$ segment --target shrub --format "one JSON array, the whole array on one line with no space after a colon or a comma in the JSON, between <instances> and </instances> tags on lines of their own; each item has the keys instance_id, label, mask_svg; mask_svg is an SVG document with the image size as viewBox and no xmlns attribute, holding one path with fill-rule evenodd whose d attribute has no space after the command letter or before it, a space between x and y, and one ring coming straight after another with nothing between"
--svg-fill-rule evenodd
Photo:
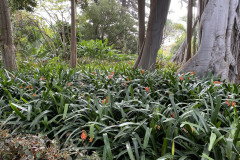
<instances>
[{"instance_id":1,"label":"shrub","mask_svg":"<svg viewBox=\"0 0 240 160\"><path fill-rule=\"evenodd\" d=\"M80 57L84 56L88 56L93 58L97 58L101 59L106 58L111 58L114 53L117 53L117 50L112 49L114 45L110 46L107 45L108 41L107 39L103 42L100 40L97 39L95 40L86 41L84 40L78 43L78 56Z\"/></svg>"},{"instance_id":2,"label":"shrub","mask_svg":"<svg viewBox=\"0 0 240 160\"><path fill-rule=\"evenodd\" d=\"M238 85L219 82L211 77L201 80L194 77L194 73L187 73L180 75L164 70L152 72L131 69L122 64L110 69L103 68L98 69L82 67L76 70L68 69L60 65L50 65L39 69L15 73L11 73L1 70L0 93L0 117L8 128L17 131L35 134L39 132L46 134L50 138L58 138L65 149L70 142L77 146L80 152L86 149L86 155L91 155L94 150L102 159L199 159L204 158L211 159L239 159L240 142L239 101L240 97Z\"/></svg>"}]
</instances>

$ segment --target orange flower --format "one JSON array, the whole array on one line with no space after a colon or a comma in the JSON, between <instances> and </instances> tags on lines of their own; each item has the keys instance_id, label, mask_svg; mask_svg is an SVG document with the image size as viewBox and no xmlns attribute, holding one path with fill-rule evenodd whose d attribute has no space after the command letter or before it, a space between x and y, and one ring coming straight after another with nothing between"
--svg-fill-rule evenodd
<instances>
[{"instance_id":1,"label":"orange flower","mask_svg":"<svg viewBox=\"0 0 240 160\"><path fill-rule=\"evenodd\" d=\"M131 64L131 62L128 62L128 64Z\"/></svg>"},{"instance_id":2,"label":"orange flower","mask_svg":"<svg viewBox=\"0 0 240 160\"><path fill-rule=\"evenodd\" d=\"M230 105L228 100L227 99L226 104L229 106Z\"/></svg>"},{"instance_id":3,"label":"orange flower","mask_svg":"<svg viewBox=\"0 0 240 160\"><path fill-rule=\"evenodd\" d=\"M112 75L114 75L114 72L109 73Z\"/></svg>"},{"instance_id":4,"label":"orange flower","mask_svg":"<svg viewBox=\"0 0 240 160\"><path fill-rule=\"evenodd\" d=\"M172 112L174 113L170 116L173 118L175 117L175 112Z\"/></svg>"},{"instance_id":5,"label":"orange flower","mask_svg":"<svg viewBox=\"0 0 240 160\"><path fill-rule=\"evenodd\" d=\"M87 134L85 130L82 130L82 132L81 136L82 140L86 140L87 136Z\"/></svg>"},{"instance_id":6,"label":"orange flower","mask_svg":"<svg viewBox=\"0 0 240 160\"><path fill-rule=\"evenodd\" d=\"M181 82L183 79L183 77L180 77Z\"/></svg>"},{"instance_id":7,"label":"orange flower","mask_svg":"<svg viewBox=\"0 0 240 160\"><path fill-rule=\"evenodd\" d=\"M128 86L127 83L122 84L125 86Z\"/></svg>"},{"instance_id":8,"label":"orange flower","mask_svg":"<svg viewBox=\"0 0 240 160\"><path fill-rule=\"evenodd\" d=\"M104 103L108 103L109 102L109 98L107 97L103 100L102 101L102 105Z\"/></svg>"},{"instance_id":9,"label":"orange flower","mask_svg":"<svg viewBox=\"0 0 240 160\"><path fill-rule=\"evenodd\" d=\"M90 143L94 140L90 137L89 140Z\"/></svg>"},{"instance_id":10,"label":"orange flower","mask_svg":"<svg viewBox=\"0 0 240 160\"><path fill-rule=\"evenodd\" d=\"M23 87L21 86L18 88L23 89Z\"/></svg>"},{"instance_id":11,"label":"orange flower","mask_svg":"<svg viewBox=\"0 0 240 160\"><path fill-rule=\"evenodd\" d=\"M130 79L129 78L126 79L129 83Z\"/></svg>"},{"instance_id":12,"label":"orange flower","mask_svg":"<svg viewBox=\"0 0 240 160\"><path fill-rule=\"evenodd\" d=\"M40 80L46 80L46 78L45 77L41 77Z\"/></svg>"},{"instance_id":13,"label":"orange flower","mask_svg":"<svg viewBox=\"0 0 240 160\"><path fill-rule=\"evenodd\" d=\"M108 77L110 80L112 76L110 75Z\"/></svg>"},{"instance_id":14,"label":"orange flower","mask_svg":"<svg viewBox=\"0 0 240 160\"><path fill-rule=\"evenodd\" d=\"M105 99L101 101L102 104L105 103Z\"/></svg>"},{"instance_id":15,"label":"orange flower","mask_svg":"<svg viewBox=\"0 0 240 160\"><path fill-rule=\"evenodd\" d=\"M96 72L92 73L96 75L97 73Z\"/></svg>"},{"instance_id":16,"label":"orange flower","mask_svg":"<svg viewBox=\"0 0 240 160\"><path fill-rule=\"evenodd\" d=\"M193 75L194 75L194 74L193 70L190 74Z\"/></svg>"},{"instance_id":17,"label":"orange flower","mask_svg":"<svg viewBox=\"0 0 240 160\"><path fill-rule=\"evenodd\" d=\"M71 83L67 83L67 86L71 86L72 84Z\"/></svg>"},{"instance_id":18,"label":"orange flower","mask_svg":"<svg viewBox=\"0 0 240 160\"><path fill-rule=\"evenodd\" d=\"M214 84L220 84L222 83L218 81L214 81Z\"/></svg>"},{"instance_id":19,"label":"orange flower","mask_svg":"<svg viewBox=\"0 0 240 160\"><path fill-rule=\"evenodd\" d=\"M27 87L25 88L29 89L33 89L33 86L31 85L27 85Z\"/></svg>"},{"instance_id":20,"label":"orange flower","mask_svg":"<svg viewBox=\"0 0 240 160\"><path fill-rule=\"evenodd\" d=\"M232 102L232 106L236 106L236 102Z\"/></svg>"},{"instance_id":21,"label":"orange flower","mask_svg":"<svg viewBox=\"0 0 240 160\"><path fill-rule=\"evenodd\" d=\"M149 88L150 87L145 87L145 89L148 93L150 91Z\"/></svg>"},{"instance_id":22,"label":"orange flower","mask_svg":"<svg viewBox=\"0 0 240 160\"><path fill-rule=\"evenodd\" d=\"M143 75L145 72L144 70L141 71Z\"/></svg>"},{"instance_id":23,"label":"orange flower","mask_svg":"<svg viewBox=\"0 0 240 160\"><path fill-rule=\"evenodd\" d=\"M31 96L35 97L37 96L37 95L36 93Z\"/></svg>"}]
</instances>

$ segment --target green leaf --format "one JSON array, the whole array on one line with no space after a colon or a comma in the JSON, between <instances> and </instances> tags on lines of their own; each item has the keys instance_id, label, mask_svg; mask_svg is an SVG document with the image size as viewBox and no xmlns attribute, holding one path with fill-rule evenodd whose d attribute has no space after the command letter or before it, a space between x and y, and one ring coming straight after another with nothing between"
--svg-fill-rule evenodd
<instances>
[{"instance_id":1,"label":"green leaf","mask_svg":"<svg viewBox=\"0 0 240 160\"><path fill-rule=\"evenodd\" d=\"M38 115L32 122L30 126L31 127L32 127L41 123L40 119L46 115L46 114L52 112L48 110L45 110L45 111Z\"/></svg>"},{"instance_id":2,"label":"green leaf","mask_svg":"<svg viewBox=\"0 0 240 160\"><path fill-rule=\"evenodd\" d=\"M230 159L231 160L232 156L233 140L229 138L227 139L226 152L229 160Z\"/></svg>"},{"instance_id":3,"label":"green leaf","mask_svg":"<svg viewBox=\"0 0 240 160\"><path fill-rule=\"evenodd\" d=\"M214 143L216 139L216 134L212 132L210 138L210 142L209 146L208 151L211 151L215 143Z\"/></svg>"},{"instance_id":4,"label":"green leaf","mask_svg":"<svg viewBox=\"0 0 240 160\"><path fill-rule=\"evenodd\" d=\"M174 140L173 138L172 149L172 154L174 157L175 151L175 145Z\"/></svg>"},{"instance_id":5,"label":"green leaf","mask_svg":"<svg viewBox=\"0 0 240 160\"><path fill-rule=\"evenodd\" d=\"M141 159L139 158L140 156L139 157L138 147L138 143L136 138L132 138L133 143L135 152L135 156L137 160Z\"/></svg>"},{"instance_id":6,"label":"green leaf","mask_svg":"<svg viewBox=\"0 0 240 160\"><path fill-rule=\"evenodd\" d=\"M90 129L90 136L93 140L94 136L94 124L91 124L90 127L89 131Z\"/></svg>"},{"instance_id":7,"label":"green leaf","mask_svg":"<svg viewBox=\"0 0 240 160\"><path fill-rule=\"evenodd\" d=\"M63 119L63 121L66 117L68 110L69 104L65 104L64 108Z\"/></svg>"},{"instance_id":8,"label":"green leaf","mask_svg":"<svg viewBox=\"0 0 240 160\"><path fill-rule=\"evenodd\" d=\"M27 111L25 108L23 109L24 108L16 104L10 102L10 105L11 107L15 112L21 119L26 120L26 118L18 109L18 108L23 110Z\"/></svg>"},{"instance_id":9,"label":"green leaf","mask_svg":"<svg viewBox=\"0 0 240 160\"><path fill-rule=\"evenodd\" d=\"M147 128L147 131L146 129L144 140L143 149L147 149L146 148L148 144L151 133L151 131L152 129Z\"/></svg>"},{"instance_id":10,"label":"green leaf","mask_svg":"<svg viewBox=\"0 0 240 160\"><path fill-rule=\"evenodd\" d=\"M135 160L132 149L130 145L129 140L126 144L126 149L127 147L128 154L130 158L130 160Z\"/></svg>"},{"instance_id":11,"label":"green leaf","mask_svg":"<svg viewBox=\"0 0 240 160\"><path fill-rule=\"evenodd\" d=\"M203 158L207 158L209 160L215 160L209 157L209 156L204 153L202 155Z\"/></svg>"},{"instance_id":12,"label":"green leaf","mask_svg":"<svg viewBox=\"0 0 240 160\"><path fill-rule=\"evenodd\" d=\"M222 97L219 96L217 99L217 104L215 108L211 118L211 122L216 125L216 121L217 121L218 114L220 110Z\"/></svg>"},{"instance_id":13,"label":"green leaf","mask_svg":"<svg viewBox=\"0 0 240 160\"><path fill-rule=\"evenodd\" d=\"M108 137L107 133L105 133L103 134L104 142L104 146L106 150L108 157L110 160L113 160L112 151L111 153L111 148Z\"/></svg>"},{"instance_id":14,"label":"green leaf","mask_svg":"<svg viewBox=\"0 0 240 160\"><path fill-rule=\"evenodd\" d=\"M2 89L6 92L9 99L12 100L13 98L10 92L5 88Z\"/></svg>"},{"instance_id":15,"label":"green leaf","mask_svg":"<svg viewBox=\"0 0 240 160\"><path fill-rule=\"evenodd\" d=\"M177 107L174 101L174 95L172 94L170 94L169 97L170 100L175 113L176 120L177 118L178 120L179 116L178 112Z\"/></svg>"}]
</instances>

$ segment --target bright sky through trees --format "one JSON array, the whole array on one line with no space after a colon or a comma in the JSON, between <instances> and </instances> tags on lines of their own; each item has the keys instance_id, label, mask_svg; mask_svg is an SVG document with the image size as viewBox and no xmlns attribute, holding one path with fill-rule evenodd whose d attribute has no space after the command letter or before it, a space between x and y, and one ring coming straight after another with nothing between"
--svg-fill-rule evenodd
<instances>
[{"instance_id":1,"label":"bright sky through trees","mask_svg":"<svg viewBox=\"0 0 240 160\"><path fill-rule=\"evenodd\" d=\"M185 22L181 19L185 16L187 16L187 11L186 6L187 8L187 4L178 0L172 0L171 4L170 5L170 11L168 17L168 19L170 19L174 22L181 23L186 26L186 22Z\"/></svg>"}]
</instances>

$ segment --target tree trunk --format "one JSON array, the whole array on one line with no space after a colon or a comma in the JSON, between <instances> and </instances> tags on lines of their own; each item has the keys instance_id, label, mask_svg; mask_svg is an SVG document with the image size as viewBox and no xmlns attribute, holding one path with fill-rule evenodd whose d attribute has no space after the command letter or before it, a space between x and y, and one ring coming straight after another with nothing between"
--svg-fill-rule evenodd
<instances>
[{"instance_id":1,"label":"tree trunk","mask_svg":"<svg viewBox=\"0 0 240 160\"><path fill-rule=\"evenodd\" d=\"M143 45L144 40L145 36L145 0L138 0L138 18L139 24L138 39L138 54L141 50L141 48Z\"/></svg>"},{"instance_id":2,"label":"tree trunk","mask_svg":"<svg viewBox=\"0 0 240 160\"><path fill-rule=\"evenodd\" d=\"M3 64L5 69L10 70L10 71L17 70L16 57L16 51L13 40L13 31L10 16L10 11L8 5L8 1L6 0L1 0L0 7L0 43L1 47Z\"/></svg>"},{"instance_id":3,"label":"tree trunk","mask_svg":"<svg viewBox=\"0 0 240 160\"><path fill-rule=\"evenodd\" d=\"M240 4L239 0L211 0L206 4L205 8L201 17L200 26L201 40L199 48L197 54L193 57L186 63L180 68L179 72L188 71L195 71L197 76L202 76L207 74L213 72L216 77L220 75L222 80L227 80L231 82L236 82L239 78L239 64L236 62L239 62L240 42Z\"/></svg>"},{"instance_id":4,"label":"tree trunk","mask_svg":"<svg viewBox=\"0 0 240 160\"><path fill-rule=\"evenodd\" d=\"M62 14L62 38L63 52L63 59L66 60L67 60L67 50L66 43L66 39L65 32L66 34L65 30L65 26L64 22L63 13Z\"/></svg>"},{"instance_id":5,"label":"tree trunk","mask_svg":"<svg viewBox=\"0 0 240 160\"><path fill-rule=\"evenodd\" d=\"M151 0L150 10L150 14L149 19L146 40L139 54L136 62L134 66L134 68L150 69L154 69L155 64L157 56L157 54L161 44L163 35L163 31L167 18L169 8L171 0Z\"/></svg>"},{"instance_id":6,"label":"tree trunk","mask_svg":"<svg viewBox=\"0 0 240 160\"><path fill-rule=\"evenodd\" d=\"M71 67L74 68L77 66L77 48L76 44L77 46L76 31L76 7L75 0L71 0L71 48L70 63Z\"/></svg>"},{"instance_id":7,"label":"tree trunk","mask_svg":"<svg viewBox=\"0 0 240 160\"><path fill-rule=\"evenodd\" d=\"M175 63L180 64L187 62L184 60L186 60L185 56L186 58L187 46L187 40L185 37L185 39L182 43L179 48L174 55L171 60L172 61ZM193 32L194 32L199 20L199 18L197 17L192 27L191 34L192 36Z\"/></svg>"},{"instance_id":8,"label":"tree trunk","mask_svg":"<svg viewBox=\"0 0 240 160\"><path fill-rule=\"evenodd\" d=\"M184 63L184 58L186 54L187 44L187 40L185 37L185 39L182 43L179 48L175 53L173 57L171 58L171 62L172 61L177 64L181 64Z\"/></svg>"},{"instance_id":9,"label":"tree trunk","mask_svg":"<svg viewBox=\"0 0 240 160\"><path fill-rule=\"evenodd\" d=\"M187 49L186 58L185 58L187 62L191 57L191 47L192 31L192 12L193 0L188 0L188 11L187 26Z\"/></svg>"},{"instance_id":10,"label":"tree trunk","mask_svg":"<svg viewBox=\"0 0 240 160\"><path fill-rule=\"evenodd\" d=\"M126 0L122 0L122 7L125 8L127 7Z\"/></svg>"}]
</instances>

